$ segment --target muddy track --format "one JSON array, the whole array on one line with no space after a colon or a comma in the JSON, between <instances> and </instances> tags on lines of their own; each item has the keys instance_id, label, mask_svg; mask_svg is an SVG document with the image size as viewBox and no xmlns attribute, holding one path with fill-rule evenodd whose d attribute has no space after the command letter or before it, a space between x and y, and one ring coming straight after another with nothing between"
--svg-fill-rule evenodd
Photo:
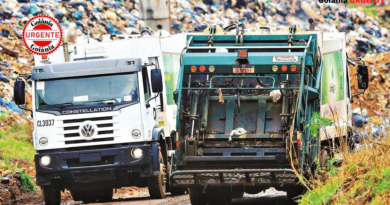
<instances>
[{"instance_id":1,"label":"muddy track","mask_svg":"<svg viewBox=\"0 0 390 205\"><path fill-rule=\"evenodd\" d=\"M144 204L151 205L190 205L190 202L188 194L179 196L172 196L168 193L166 198L162 199L150 199L147 192L140 192L136 195L120 194L118 193L114 194L114 198L113 202L107 203L103 204L117 205L146 205ZM253 195L245 194L243 198L237 199L233 199L232 205L249 205L253 204L272 205L288 205L285 192L282 192L270 189L265 192L262 192L258 194ZM83 203L75 202L66 202L61 205L78 205ZM94 205L104 205L101 203L95 203Z\"/></svg>"}]
</instances>

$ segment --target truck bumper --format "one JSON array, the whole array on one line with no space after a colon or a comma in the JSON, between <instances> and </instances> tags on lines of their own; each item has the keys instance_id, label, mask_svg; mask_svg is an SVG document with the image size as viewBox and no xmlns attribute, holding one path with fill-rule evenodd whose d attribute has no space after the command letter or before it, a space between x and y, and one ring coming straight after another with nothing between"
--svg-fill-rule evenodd
<instances>
[{"instance_id":1,"label":"truck bumper","mask_svg":"<svg viewBox=\"0 0 390 205\"><path fill-rule=\"evenodd\" d=\"M62 182L63 186L67 188L76 184L100 182L106 181L112 187L118 187L141 183L142 178L146 178L152 175L158 174L159 169L158 154L158 143L140 144L116 145L109 148L101 148L91 149L81 148L78 150L53 150L41 151L35 155L35 159L37 183L39 186L50 185L53 180ZM142 149L143 156L139 159L134 158L131 153L134 148L138 148ZM40 161L43 156L50 156L52 162L47 166L42 166Z\"/></svg>"},{"instance_id":2,"label":"truck bumper","mask_svg":"<svg viewBox=\"0 0 390 205\"><path fill-rule=\"evenodd\" d=\"M232 186L243 187L247 186L250 187L267 187L292 186L296 186L298 181L294 172L292 169L216 169L214 170L181 170L175 171L171 174L170 179L170 183L172 187L194 187L217 186L225 186L234 187Z\"/></svg>"}]
</instances>

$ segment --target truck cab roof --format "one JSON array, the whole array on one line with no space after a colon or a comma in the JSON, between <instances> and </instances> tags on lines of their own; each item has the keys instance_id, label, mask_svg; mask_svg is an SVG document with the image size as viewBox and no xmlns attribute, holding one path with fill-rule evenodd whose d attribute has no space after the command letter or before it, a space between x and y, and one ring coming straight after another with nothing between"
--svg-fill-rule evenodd
<instances>
[{"instance_id":1,"label":"truck cab roof","mask_svg":"<svg viewBox=\"0 0 390 205\"><path fill-rule=\"evenodd\" d=\"M63 63L43 65L33 67L32 78L33 80L52 79L87 76L96 75L100 75L116 73L125 73L141 71L142 67L142 63L141 58L125 58L121 59L107 59L103 60L83 61L76 61Z\"/></svg>"}]
</instances>

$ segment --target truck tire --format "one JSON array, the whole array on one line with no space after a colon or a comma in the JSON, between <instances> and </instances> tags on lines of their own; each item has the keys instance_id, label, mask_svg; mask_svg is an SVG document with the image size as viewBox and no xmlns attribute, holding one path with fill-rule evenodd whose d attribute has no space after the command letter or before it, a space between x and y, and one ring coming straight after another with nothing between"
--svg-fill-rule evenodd
<instances>
[{"instance_id":1,"label":"truck tire","mask_svg":"<svg viewBox=\"0 0 390 205\"><path fill-rule=\"evenodd\" d=\"M51 185L47 186L42 186L42 190L44 198L45 204L46 205L60 205L61 201L61 191L59 187L56 184L52 183Z\"/></svg>"},{"instance_id":2,"label":"truck tire","mask_svg":"<svg viewBox=\"0 0 390 205\"><path fill-rule=\"evenodd\" d=\"M166 187L166 168L164 164L163 156L162 156L161 152L159 152L160 172L161 173L157 176L150 176L148 186L150 197L153 199L161 199L165 197Z\"/></svg>"},{"instance_id":3,"label":"truck tire","mask_svg":"<svg viewBox=\"0 0 390 205\"><path fill-rule=\"evenodd\" d=\"M170 188L170 183L168 178L167 188L167 192L170 192L172 196L183 195L184 195L186 190L185 188L171 187ZM167 174L167 176L170 177L171 175L171 171L170 164L168 161L167 171L168 169Z\"/></svg>"},{"instance_id":4,"label":"truck tire","mask_svg":"<svg viewBox=\"0 0 390 205\"><path fill-rule=\"evenodd\" d=\"M206 205L206 196L207 195L203 194L203 189L201 188L190 188L188 189L189 193L189 196L191 204L192 205Z\"/></svg>"},{"instance_id":5,"label":"truck tire","mask_svg":"<svg viewBox=\"0 0 390 205\"><path fill-rule=\"evenodd\" d=\"M244 192L242 191L232 191L232 198L242 198L244 196Z\"/></svg>"}]
</instances>

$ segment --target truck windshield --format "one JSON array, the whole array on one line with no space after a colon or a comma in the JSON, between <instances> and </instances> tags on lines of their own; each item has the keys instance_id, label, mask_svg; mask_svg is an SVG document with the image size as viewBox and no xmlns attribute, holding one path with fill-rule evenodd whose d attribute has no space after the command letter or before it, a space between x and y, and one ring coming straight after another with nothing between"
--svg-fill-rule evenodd
<instances>
[{"instance_id":1,"label":"truck windshield","mask_svg":"<svg viewBox=\"0 0 390 205\"><path fill-rule=\"evenodd\" d=\"M103 104L125 104L139 102L139 94L137 73L127 74L82 78L62 79L37 81L35 85L36 93L36 101L37 109L52 109L57 107L60 108L74 106L91 106Z\"/></svg>"}]
</instances>

